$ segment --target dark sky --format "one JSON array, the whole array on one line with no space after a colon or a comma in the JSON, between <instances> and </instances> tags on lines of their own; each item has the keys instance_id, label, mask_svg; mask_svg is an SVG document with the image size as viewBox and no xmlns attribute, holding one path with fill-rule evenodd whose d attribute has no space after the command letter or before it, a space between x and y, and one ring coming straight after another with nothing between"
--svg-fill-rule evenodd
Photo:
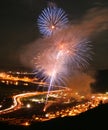
<instances>
[{"instance_id":1,"label":"dark sky","mask_svg":"<svg viewBox=\"0 0 108 130\"><path fill-rule=\"evenodd\" d=\"M39 38L40 36L39 29L38 31L36 20L37 22L37 18L41 12L41 10L47 6L48 4L48 0L1 0L0 3L0 46L1 44L0 51L0 69L5 68L18 68L23 67L23 66L20 61L19 55L20 49L35 40ZM100 7L108 9L108 4L107 0L69 0L69 3L68 0L53 0L57 5L65 10L68 15L69 19L74 22L75 21L79 22L78 21L84 16L87 11L88 10L94 7ZM94 55L93 60L91 64L92 67L96 69L108 69L108 28L105 28L105 30L99 33L92 38L92 41L95 43L93 47L94 49Z\"/></svg>"}]
</instances>

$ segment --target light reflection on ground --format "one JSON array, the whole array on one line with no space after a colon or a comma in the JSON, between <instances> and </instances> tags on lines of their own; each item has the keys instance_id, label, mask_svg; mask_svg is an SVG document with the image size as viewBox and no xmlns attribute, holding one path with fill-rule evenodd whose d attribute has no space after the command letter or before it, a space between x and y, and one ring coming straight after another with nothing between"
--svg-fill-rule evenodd
<instances>
[{"instance_id":1,"label":"light reflection on ground","mask_svg":"<svg viewBox=\"0 0 108 130\"><path fill-rule=\"evenodd\" d=\"M45 111L41 111L43 112L39 114L38 112L36 113L34 112L37 111L37 105L41 107L41 105L39 104L43 103L44 104L45 100L44 96L45 97L47 93L45 92L32 92L20 94L16 95L12 97L13 99L13 104L8 108L1 110L0 111L0 115L2 115L2 116L2 118L0 118L1 121L7 121L14 124L18 124L27 126L31 123L35 121L44 121L59 117L72 116L74 116L93 108L97 106L101 103L108 103L108 93L102 94L94 94L90 96L87 100L83 95L83 97L79 95L74 95L73 93L73 96L76 96L74 101L72 95L66 90L57 90L55 91L51 91L50 95L49 100L46 105L46 106L42 107L45 108ZM14 112L14 115L16 110L17 111L23 109L21 108L30 109L28 110L32 111L32 105L34 105L33 108L34 114L28 118L25 117L25 119L19 118L17 120L17 116L13 118L12 116L7 118L5 117L7 116L3 116L4 115ZM66 94L67 92L68 97L67 99ZM36 104L35 106L33 103L34 101ZM77 101L78 101L76 104L74 103ZM70 98L69 96L70 94ZM35 111L34 110L35 107Z\"/></svg>"},{"instance_id":2,"label":"light reflection on ground","mask_svg":"<svg viewBox=\"0 0 108 130\"><path fill-rule=\"evenodd\" d=\"M0 104L0 121L7 122L11 124L16 124L21 125L28 126L33 122L41 122L55 118L60 117L70 116L74 116L93 108L101 104L108 103L108 92L104 93L91 94L88 96L86 96L78 94L78 92L73 92L71 89L62 87L61 89L50 91L47 103L46 102L47 91L43 91L39 92L38 91L30 92L25 92L18 94L15 95L11 97L12 99L12 103L10 106L6 107L3 108L3 104ZM5 82L9 84L10 82L13 83L15 82L17 86L19 81L24 81L24 83L28 84L29 82L32 83L36 83L38 82L41 87L46 84L43 81L39 82L35 79L36 80L32 79L26 77L22 78L17 77L17 78L9 74L1 73L0 76L1 82ZM5 102L8 103L8 102L9 101Z\"/></svg>"}]
</instances>

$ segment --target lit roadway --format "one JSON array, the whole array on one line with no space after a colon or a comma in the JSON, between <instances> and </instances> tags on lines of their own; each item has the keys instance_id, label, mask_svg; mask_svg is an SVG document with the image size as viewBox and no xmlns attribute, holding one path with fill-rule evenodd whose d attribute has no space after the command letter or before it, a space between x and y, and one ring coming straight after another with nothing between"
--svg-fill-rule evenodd
<instances>
[{"instance_id":1,"label":"lit roadway","mask_svg":"<svg viewBox=\"0 0 108 130\"><path fill-rule=\"evenodd\" d=\"M8 108L1 110L0 109L0 114L5 114L13 111L21 108L22 104L20 100L21 98L29 96L36 95L37 92L33 92L35 93L29 93L19 94L12 97L13 99L13 104Z\"/></svg>"},{"instance_id":2,"label":"lit roadway","mask_svg":"<svg viewBox=\"0 0 108 130\"><path fill-rule=\"evenodd\" d=\"M103 104L104 103L108 103L108 92L104 94L95 94L91 95L91 97L87 102L79 104L80 105L76 104L78 105L68 107L64 109L62 109L55 111L48 112L46 111L44 116L35 115L30 119L28 120L23 124L22 125L30 125L30 123L32 120L37 121L42 121L40 122L44 121L59 117L72 116L74 116L86 111L89 109L91 109L99 105L101 100ZM0 109L0 114L6 114L14 111L20 109L23 105L23 103L21 101L22 98L33 96L45 94L48 94L48 92L27 92L29 93L24 93L16 95L12 97L13 101L13 104L9 107L5 109L1 110ZM56 93L58 95L57 93L60 92L64 92L62 93L66 94L66 90L56 90L54 91L50 91L50 94ZM48 107L53 103L49 102L48 103L43 110L47 108ZM17 122L15 122L13 119L13 123L18 123L21 125L22 121L18 121L21 119L17 120ZM6 119L6 118L4 119L3 117L3 121L7 120ZM10 119L12 118L8 118L8 122ZM69 96L69 93L68 94ZM1 119L2 121L2 118ZM28 123L29 121L29 124Z\"/></svg>"},{"instance_id":3,"label":"lit roadway","mask_svg":"<svg viewBox=\"0 0 108 130\"><path fill-rule=\"evenodd\" d=\"M22 98L27 97L34 96L42 94L46 94L49 92L27 92L29 93L24 93L16 95L12 97L13 101L13 104L8 108L1 110L0 109L0 114L4 114L9 113L16 110L20 109L23 104L22 103L20 100ZM52 93L56 92L56 93L64 90L56 90L54 91L49 91Z\"/></svg>"}]
</instances>

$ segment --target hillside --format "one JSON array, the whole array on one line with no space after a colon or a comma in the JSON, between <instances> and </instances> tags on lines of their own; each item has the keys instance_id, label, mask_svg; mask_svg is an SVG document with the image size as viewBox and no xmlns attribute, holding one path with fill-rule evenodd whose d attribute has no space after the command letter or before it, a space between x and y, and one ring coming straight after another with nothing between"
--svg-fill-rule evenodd
<instances>
[{"instance_id":1,"label":"hillside","mask_svg":"<svg viewBox=\"0 0 108 130\"><path fill-rule=\"evenodd\" d=\"M92 130L97 129L95 130L101 129L103 130L107 128L107 123L106 123L108 115L108 104L103 104L93 109L87 111L78 115L73 117L69 117L59 118L53 119L49 121L37 123L31 124L33 125L25 127L23 126L19 126L9 125L1 123L0 125L0 129L2 129L9 130L7 129L16 130L14 129L23 130L39 130L43 129L42 130L46 129L49 130L53 129L57 130L59 129L63 130L61 129L74 130Z\"/></svg>"}]
</instances>

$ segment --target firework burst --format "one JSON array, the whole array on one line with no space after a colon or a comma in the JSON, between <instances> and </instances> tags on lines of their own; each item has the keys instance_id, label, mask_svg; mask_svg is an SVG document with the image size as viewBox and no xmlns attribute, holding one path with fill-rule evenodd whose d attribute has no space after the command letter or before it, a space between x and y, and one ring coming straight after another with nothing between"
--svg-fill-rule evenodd
<instances>
[{"instance_id":1,"label":"firework burst","mask_svg":"<svg viewBox=\"0 0 108 130\"><path fill-rule=\"evenodd\" d=\"M92 49L92 45L90 41L89 40L94 34L102 31L108 28L108 10L106 9L103 10L99 8L100 9L92 9L88 11L88 12L83 19L75 24L67 24L68 22L67 16L63 10L59 8L58 8L54 5L44 9L40 15L37 21L39 29L39 30L45 37L41 39L39 39L32 44L28 45L26 49L24 48L21 54L21 59L22 63L28 67L34 67L34 71L36 72L37 77L38 77L49 83L48 92L49 92L52 86L55 85L61 85L61 81L62 82L66 83L67 86L69 82L69 78L73 81L71 76L75 76L76 73L83 70L87 69L93 54ZM48 100L48 96L47 94L47 98ZM26 56L27 58L24 57Z\"/></svg>"},{"instance_id":2,"label":"firework burst","mask_svg":"<svg viewBox=\"0 0 108 130\"><path fill-rule=\"evenodd\" d=\"M66 77L69 73L70 69L74 71L77 70L83 70L87 68L89 63L89 60L91 60L91 56L92 50L91 52L92 47L89 41L80 36L76 35L76 33L71 34L67 32L68 30L68 29L66 30L64 32L64 30L59 33L57 33L53 36L49 38L44 40L45 43L47 43L47 48L41 49L42 50L42 54L40 51L38 54L34 59L35 67L38 72L36 73L42 72L43 80L47 81L48 82L52 82L57 84L64 81L64 77ZM53 77L52 81L51 80L52 76ZM67 34L67 35L64 34L68 33ZM46 42L50 41L49 42L49 43Z\"/></svg>"},{"instance_id":3,"label":"firework burst","mask_svg":"<svg viewBox=\"0 0 108 130\"><path fill-rule=\"evenodd\" d=\"M50 6L46 8L45 8L39 16L38 20L37 21L38 27L40 31L41 34L45 36L50 36L59 30L63 29L67 24L68 23L68 19L66 14L64 10L60 8L56 7L56 5L52 5L54 6Z\"/></svg>"}]
</instances>

